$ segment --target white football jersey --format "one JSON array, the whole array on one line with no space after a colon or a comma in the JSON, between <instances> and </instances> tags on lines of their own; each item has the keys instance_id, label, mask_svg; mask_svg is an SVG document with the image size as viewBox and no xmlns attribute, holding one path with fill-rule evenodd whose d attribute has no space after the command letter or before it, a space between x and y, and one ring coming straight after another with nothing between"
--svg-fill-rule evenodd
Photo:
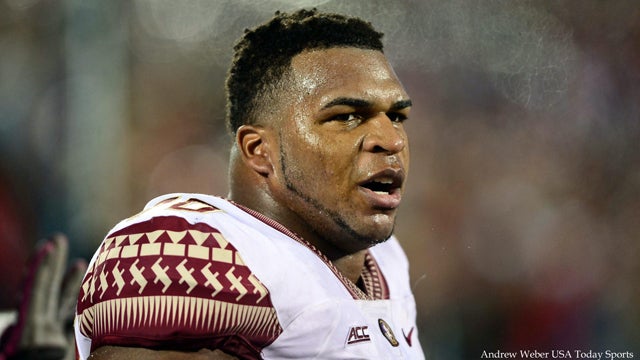
<instances>
[{"instance_id":1,"label":"white football jersey","mask_svg":"<svg viewBox=\"0 0 640 360\"><path fill-rule=\"evenodd\" d=\"M80 359L87 359L91 351L103 345L126 346L192 351L202 348L219 349L244 359L425 359L417 336L415 300L410 289L407 258L394 237L368 250L359 287L349 281L314 247L278 223L260 214L221 198L197 194L170 194L152 200L141 213L120 223L108 234L91 261L78 298L75 326L77 348Z\"/></svg>"}]
</instances>

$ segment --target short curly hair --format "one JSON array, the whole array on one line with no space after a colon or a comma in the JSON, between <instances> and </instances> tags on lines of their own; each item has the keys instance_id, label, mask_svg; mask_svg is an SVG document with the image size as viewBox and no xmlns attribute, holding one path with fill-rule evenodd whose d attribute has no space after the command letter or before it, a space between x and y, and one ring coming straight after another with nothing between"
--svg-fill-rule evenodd
<instances>
[{"instance_id":1,"label":"short curly hair","mask_svg":"<svg viewBox=\"0 0 640 360\"><path fill-rule=\"evenodd\" d=\"M315 9L307 10L303 9L290 14L277 12L271 20L251 30L247 29L234 48L235 54L226 79L227 113L227 127L234 134L242 124L255 124L258 109L264 94L272 92L289 68L293 57L306 50L340 47L351 47L383 51L382 33L375 30L370 23L358 18L329 13L321 13Z\"/></svg>"}]
</instances>

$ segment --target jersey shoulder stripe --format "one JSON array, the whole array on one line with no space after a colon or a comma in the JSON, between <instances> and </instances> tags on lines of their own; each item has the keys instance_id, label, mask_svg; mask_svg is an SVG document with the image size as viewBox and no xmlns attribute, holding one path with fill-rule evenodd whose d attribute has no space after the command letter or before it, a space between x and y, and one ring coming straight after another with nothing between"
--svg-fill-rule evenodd
<instances>
[{"instance_id":1,"label":"jersey shoulder stripe","mask_svg":"<svg viewBox=\"0 0 640 360\"><path fill-rule=\"evenodd\" d=\"M151 216L130 219L107 235L95 256L83 281L78 301L77 320L81 333L92 340L92 349L105 345L125 345L132 343L140 346L184 349L207 347L212 348L219 347L221 343L242 343L248 347L249 352L259 354L259 350L272 342L282 332L267 289L245 264L237 250L218 229L204 221L194 222L178 215L175 210L203 213L221 211L214 207L199 201L176 202L168 199L155 205ZM158 206L169 211L157 211Z\"/></svg>"}]
</instances>

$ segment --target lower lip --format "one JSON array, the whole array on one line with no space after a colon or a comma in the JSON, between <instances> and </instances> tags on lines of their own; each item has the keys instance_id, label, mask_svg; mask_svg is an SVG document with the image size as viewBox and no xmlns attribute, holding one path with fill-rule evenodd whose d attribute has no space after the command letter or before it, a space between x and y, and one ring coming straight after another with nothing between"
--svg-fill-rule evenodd
<instances>
[{"instance_id":1,"label":"lower lip","mask_svg":"<svg viewBox=\"0 0 640 360\"><path fill-rule=\"evenodd\" d=\"M402 196L401 191L398 187L389 193L377 193L369 189L364 187L360 187L361 192L365 195L365 197L370 204L375 208L379 209L392 210L397 208L400 204Z\"/></svg>"}]
</instances>

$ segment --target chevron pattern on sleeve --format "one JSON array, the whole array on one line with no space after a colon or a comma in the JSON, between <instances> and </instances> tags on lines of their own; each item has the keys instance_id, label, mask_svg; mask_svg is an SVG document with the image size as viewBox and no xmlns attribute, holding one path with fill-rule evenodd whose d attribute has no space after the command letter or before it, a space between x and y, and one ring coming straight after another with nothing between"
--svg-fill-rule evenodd
<instances>
[{"instance_id":1,"label":"chevron pattern on sleeve","mask_svg":"<svg viewBox=\"0 0 640 360\"><path fill-rule=\"evenodd\" d=\"M226 337L241 337L257 350L271 343L282 331L266 288L244 263L236 250L218 230L205 223L190 223L180 216L164 216L134 224L109 235L103 242L95 261L85 277L80 292L77 313L81 332L92 340L92 349L104 345L129 345L133 340L143 346L176 348L206 345L209 338L216 344Z\"/></svg>"}]
</instances>

